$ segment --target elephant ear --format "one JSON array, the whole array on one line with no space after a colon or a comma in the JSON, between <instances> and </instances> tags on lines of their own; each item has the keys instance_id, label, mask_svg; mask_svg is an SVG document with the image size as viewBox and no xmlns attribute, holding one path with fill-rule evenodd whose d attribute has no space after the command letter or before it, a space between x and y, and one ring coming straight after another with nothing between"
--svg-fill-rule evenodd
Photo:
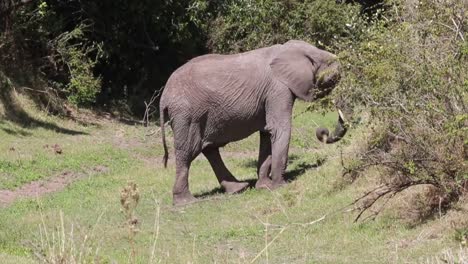
<instances>
[{"instance_id":1,"label":"elephant ear","mask_svg":"<svg viewBox=\"0 0 468 264\"><path fill-rule=\"evenodd\" d=\"M312 100L314 95L313 90L315 86L315 69L316 69L314 60L308 56L302 49L292 46L294 47L283 47L283 50L271 61L270 66L275 77L278 80L285 85L298 97L303 100L308 101Z\"/></svg>"}]
</instances>

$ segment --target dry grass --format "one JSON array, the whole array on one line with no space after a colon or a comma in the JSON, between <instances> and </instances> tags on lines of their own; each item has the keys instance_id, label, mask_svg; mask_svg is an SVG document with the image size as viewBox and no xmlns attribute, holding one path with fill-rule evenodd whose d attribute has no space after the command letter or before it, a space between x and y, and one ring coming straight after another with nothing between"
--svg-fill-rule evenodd
<instances>
[{"instance_id":1,"label":"dry grass","mask_svg":"<svg viewBox=\"0 0 468 264\"><path fill-rule=\"evenodd\" d=\"M50 264L68 264L91 263L101 263L102 261L100 255L99 240L95 232L95 228L98 226L103 214L100 215L97 220L95 226L83 234L78 234L75 226L72 222L69 227L66 227L63 213L61 210L59 214L60 224L59 226L48 227L45 217L41 214L41 220L42 222L39 227L39 242L32 245L33 254L39 262Z\"/></svg>"},{"instance_id":2,"label":"dry grass","mask_svg":"<svg viewBox=\"0 0 468 264\"><path fill-rule=\"evenodd\" d=\"M424 264L456 264L467 264L468 262L468 248L465 248L461 247L458 249L447 249L445 250L441 253L436 256L430 257L419 263Z\"/></svg>"}]
</instances>

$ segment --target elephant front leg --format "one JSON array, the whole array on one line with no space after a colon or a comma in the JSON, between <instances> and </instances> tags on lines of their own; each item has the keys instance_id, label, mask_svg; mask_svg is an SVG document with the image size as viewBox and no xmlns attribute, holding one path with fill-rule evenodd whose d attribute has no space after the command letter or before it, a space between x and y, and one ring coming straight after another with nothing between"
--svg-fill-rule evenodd
<instances>
[{"instance_id":1,"label":"elephant front leg","mask_svg":"<svg viewBox=\"0 0 468 264\"><path fill-rule=\"evenodd\" d=\"M282 186L286 184L286 181L284 179L284 173L286 169L288 157L289 143L291 131L290 133L290 125L280 130L276 130L275 134L273 134L272 139L272 161L271 165L272 185L272 190Z\"/></svg>"},{"instance_id":2,"label":"elephant front leg","mask_svg":"<svg viewBox=\"0 0 468 264\"><path fill-rule=\"evenodd\" d=\"M255 186L258 189L272 189L272 182L269 177L271 170L271 137L270 133L266 132L260 132L260 147L258 161L257 169L258 179Z\"/></svg>"},{"instance_id":3,"label":"elephant front leg","mask_svg":"<svg viewBox=\"0 0 468 264\"><path fill-rule=\"evenodd\" d=\"M294 98L290 92L286 91L287 92L277 94L268 101L267 102L266 129L271 133L271 174L272 182L271 189L275 189L285 184L284 175L287 164L290 138L291 136L292 110L294 102Z\"/></svg>"},{"instance_id":4,"label":"elephant front leg","mask_svg":"<svg viewBox=\"0 0 468 264\"><path fill-rule=\"evenodd\" d=\"M246 182L241 182L236 179L230 172L226 167L221 157L219 152L219 148L210 148L203 150L203 155L205 155L209 162L220 184L227 193L237 193L242 191L247 188L249 184Z\"/></svg>"}]
</instances>

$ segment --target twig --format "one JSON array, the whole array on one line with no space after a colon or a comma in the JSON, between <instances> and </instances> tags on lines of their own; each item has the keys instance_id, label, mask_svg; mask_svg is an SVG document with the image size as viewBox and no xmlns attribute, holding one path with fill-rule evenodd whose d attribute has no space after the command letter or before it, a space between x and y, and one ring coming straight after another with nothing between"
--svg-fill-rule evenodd
<instances>
[{"instance_id":1,"label":"twig","mask_svg":"<svg viewBox=\"0 0 468 264\"><path fill-rule=\"evenodd\" d=\"M150 116L156 112L157 110L156 107L154 106L153 105L157 98L159 98L164 88L165 87L161 87L159 90L155 90L153 93L153 94L148 103L145 100L144 102L146 109L142 120L145 127L148 126ZM152 111L150 110L153 108L155 108L156 110Z\"/></svg>"},{"instance_id":2,"label":"twig","mask_svg":"<svg viewBox=\"0 0 468 264\"><path fill-rule=\"evenodd\" d=\"M461 31L460 30L460 26L459 28L460 22L458 25L452 17L451 20L454 25L456 29L456 30L455 34L457 35L458 34L462 40L462 41L466 41L465 40Z\"/></svg>"},{"instance_id":3,"label":"twig","mask_svg":"<svg viewBox=\"0 0 468 264\"><path fill-rule=\"evenodd\" d=\"M280 200L277 196L279 194L277 194L270 189L268 187L268 190L272 193L275 200L279 206L281 210L285 217L289 220L289 215L287 214L285 209Z\"/></svg>"},{"instance_id":4,"label":"twig","mask_svg":"<svg viewBox=\"0 0 468 264\"><path fill-rule=\"evenodd\" d=\"M292 225L298 225L304 227L315 224L316 223L323 221L328 215L329 214L326 214L324 215L318 219L312 221L307 223L292 223Z\"/></svg>"},{"instance_id":5,"label":"twig","mask_svg":"<svg viewBox=\"0 0 468 264\"><path fill-rule=\"evenodd\" d=\"M424 185L428 184L431 185L435 185L435 183L429 180L422 180L420 181L411 181L407 183L395 186L390 186L392 185L386 184L382 185L366 193L349 205L349 206L354 205L358 202L362 200L372 194L376 194L376 197L372 198L372 202L368 203L361 208L359 213L353 222L357 222L360 219L364 212L370 208L379 200L383 197L390 193L390 196L386 202L382 206L374 215L378 215L388 202L392 198L399 193L413 186L420 185ZM364 220L369 218L367 216Z\"/></svg>"},{"instance_id":6,"label":"twig","mask_svg":"<svg viewBox=\"0 0 468 264\"><path fill-rule=\"evenodd\" d=\"M330 214L335 213L342 210L344 208L340 208L340 209L334 211L330 213L328 213L317 219L306 223L292 223L285 225L280 225L272 224L265 222L263 222L260 218L256 216L256 217L262 224L265 228L265 246L255 257L250 263L251 263L255 262L265 251L265 253L267 260L267 264L268 262L268 249L271 244L287 229L292 226L297 226L306 227L320 222L326 219L326 217ZM267 242L268 240L267 241L268 227L270 226L281 227L281 229L277 235L269 242Z\"/></svg>"},{"instance_id":7,"label":"twig","mask_svg":"<svg viewBox=\"0 0 468 264\"><path fill-rule=\"evenodd\" d=\"M252 259L250 263L254 263L268 248L284 231L288 228L288 226L284 226L280 231L266 246L257 254L255 258Z\"/></svg>"},{"instance_id":8,"label":"twig","mask_svg":"<svg viewBox=\"0 0 468 264\"><path fill-rule=\"evenodd\" d=\"M25 90L29 90L35 92L43 93L47 94L47 91L45 91L34 89L27 87L21 86L23 87L19 87L19 89Z\"/></svg>"}]
</instances>

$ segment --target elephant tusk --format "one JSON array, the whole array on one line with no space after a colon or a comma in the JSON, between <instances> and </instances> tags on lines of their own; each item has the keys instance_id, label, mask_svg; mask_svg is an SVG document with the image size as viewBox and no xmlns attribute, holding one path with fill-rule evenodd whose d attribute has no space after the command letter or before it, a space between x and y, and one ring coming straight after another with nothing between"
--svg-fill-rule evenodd
<instances>
[{"instance_id":1,"label":"elephant tusk","mask_svg":"<svg viewBox=\"0 0 468 264\"><path fill-rule=\"evenodd\" d=\"M347 123L346 118L345 119L344 115L340 109L338 109L338 113L340 118L342 119L344 123Z\"/></svg>"},{"instance_id":2,"label":"elephant tusk","mask_svg":"<svg viewBox=\"0 0 468 264\"><path fill-rule=\"evenodd\" d=\"M324 134L322 140L322 142L326 144L327 143L328 135L326 134Z\"/></svg>"}]
</instances>

